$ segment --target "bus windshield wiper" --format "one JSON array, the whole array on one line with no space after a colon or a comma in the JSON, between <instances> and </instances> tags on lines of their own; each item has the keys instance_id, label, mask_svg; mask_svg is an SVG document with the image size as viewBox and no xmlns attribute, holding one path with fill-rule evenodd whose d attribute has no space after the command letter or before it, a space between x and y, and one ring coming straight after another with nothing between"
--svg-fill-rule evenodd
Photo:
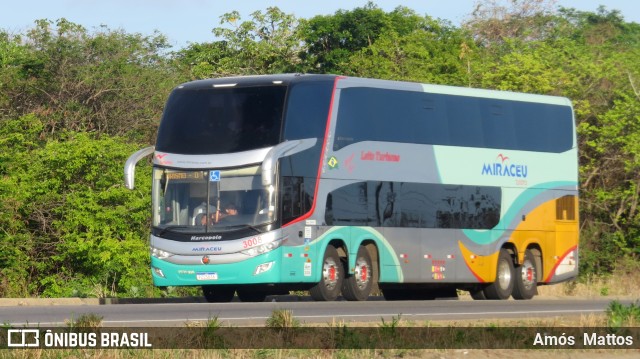
<instances>
[{"instance_id":1,"label":"bus windshield wiper","mask_svg":"<svg viewBox=\"0 0 640 359\"><path fill-rule=\"evenodd\" d=\"M171 225L173 226L168 226L162 229L158 234L158 236L162 236L164 234L169 231L178 232L174 230L177 229L183 229L190 228L190 226L182 225Z\"/></svg>"},{"instance_id":2,"label":"bus windshield wiper","mask_svg":"<svg viewBox=\"0 0 640 359\"><path fill-rule=\"evenodd\" d=\"M241 224L239 225L228 226L225 228L232 229L243 229L248 228L253 230L258 233L263 233L264 231L250 224Z\"/></svg>"}]
</instances>

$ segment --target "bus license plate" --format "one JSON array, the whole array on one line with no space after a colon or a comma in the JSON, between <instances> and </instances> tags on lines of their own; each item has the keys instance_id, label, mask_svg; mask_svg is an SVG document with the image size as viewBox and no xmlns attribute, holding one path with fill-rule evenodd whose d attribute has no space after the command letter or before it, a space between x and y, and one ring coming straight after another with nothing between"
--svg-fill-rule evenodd
<instances>
[{"instance_id":1,"label":"bus license plate","mask_svg":"<svg viewBox=\"0 0 640 359\"><path fill-rule=\"evenodd\" d=\"M216 280L218 279L218 275L217 272L206 272L202 273L196 273L196 279L199 280Z\"/></svg>"}]
</instances>

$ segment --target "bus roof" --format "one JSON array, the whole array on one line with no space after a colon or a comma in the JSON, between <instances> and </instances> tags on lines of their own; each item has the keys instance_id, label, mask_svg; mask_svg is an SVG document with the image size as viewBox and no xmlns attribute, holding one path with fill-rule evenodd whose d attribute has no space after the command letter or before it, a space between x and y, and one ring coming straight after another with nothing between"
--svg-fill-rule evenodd
<instances>
[{"instance_id":1,"label":"bus roof","mask_svg":"<svg viewBox=\"0 0 640 359\"><path fill-rule=\"evenodd\" d=\"M301 74L278 74L276 75L257 75L230 77L200 80L190 82L179 85L177 88L195 89L204 89L214 87L252 86L269 85L273 84L277 85L281 84L286 85L299 82L316 81L323 81L332 80L339 76L333 75Z\"/></svg>"},{"instance_id":2,"label":"bus roof","mask_svg":"<svg viewBox=\"0 0 640 359\"><path fill-rule=\"evenodd\" d=\"M571 101L565 97L495 90L473 88L430 84L423 84L415 82L397 81L342 76L325 74L276 74L274 75L257 75L217 78L193 81L179 85L177 88L194 89L219 88L239 86L282 85L287 85L302 82L325 81L332 81L338 77L344 80L339 84L339 88L362 87L393 88L411 90L422 90L422 92L448 95L499 99L525 102L542 103L566 106L571 106Z\"/></svg>"}]
</instances>

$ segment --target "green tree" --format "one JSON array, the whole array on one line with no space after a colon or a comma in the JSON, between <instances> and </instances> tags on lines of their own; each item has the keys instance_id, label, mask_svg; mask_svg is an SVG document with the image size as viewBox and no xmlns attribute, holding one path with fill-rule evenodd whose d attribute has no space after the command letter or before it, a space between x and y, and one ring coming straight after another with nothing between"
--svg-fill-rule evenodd
<instances>
[{"instance_id":1,"label":"green tree","mask_svg":"<svg viewBox=\"0 0 640 359\"><path fill-rule=\"evenodd\" d=\"M31 255L34 251L35 241L29 230L29 211L24 209L29 201L28 194L25 190L25 181L20 175L28 166L31 152L42 147L43 143L40 138L44 126L40 120L34 116L30 115L15 120L3 122L0 128L0 147L4 148L0 153L0 243L2 247L0 251L0 296L31 296L27 286L33 279L32 267L33 263Z\"/></svg>"},{"instance_id":2,"label":"green tree","mask_svg":"<svg viewBox=\"0 0 640 359\"><path fill-rule=\"evenodd\" d=\"M257 11L251 14L251 20L241 21L240 14L236 11L222 15L220 24L224 26L213 28L213 34L222 40L205 44L194 44L177 54L180 64L186 62L190 77L194 79L238 75L279 73L296 72L300 70L300 60L299 55L304 49L297 28L298 21L294 15L286 14L276 7L268 7L265 12Z\"/></svg>"},{"instance_id":3,"label":"green tree","mask_svg":"<svg viewBox=\"0 0 640 359\"><path fill-rule=\"evenodd\" d=\"M145 139L153 138L159 115L168 92L177 82L175 74L168 66L168 62L163 52L168 46L163 35L146 36L116 31L103 27L92 34L81 26L64 19L54 22L47 20L37 20L35 26L23 37L0 36L1 67L5 70L0 77L0 105L4 103L2 116L6 118L35 113L45 120L48 133L55 133L61 130L90 131L119 135L126 134Z\"/></svg>"},{"instance_id":4,"label":"green tree","mask_svg":"<svg viewBox=\"0 0 640 359\"><path fill-rule=\"evenodd\" d=\"M86 133L65 132L60 139L46 141L40 140L44 124L35 116L29 115L15 120L6 121L0 129L0 146L12 146L3 160L5 166L0 176L0 236L3 249L0 253L0 271L3 279L0 283L0 296L23 296L34 295L57 296L104 296L146 291L151 292L148 264L147 232L149 224L150 188L150 171L144 165L138 177L138 189L129 192L122 183L122 165L126 159L138 146L127 144L122 138L103 135L99 138Z\"/></svg>"},{"instance_id":5,"label":"green tree","mask_svg":"<svg viewBox=\"0 0 640 359\"><path fill-rule=\"evenodd\" d=\"M453 85L467 85L471 69L466 66L466 56L472 56L473 40L465 36L463 32L441 21L426 17L419 23L422 25L403 35L391 30L381 34L375 42L351 55L347 64L343 66L343 71L348 75L396 80L400 80Z\"/></svg>"},{"instance_id":6,"label":"green tree","mask_svg":"<svg viewBox=\"0 0 640 359\"><path fill-rule=\"evenodd\" d=\"M476 39L481 45L489 47L502 44L506 41L512 41L516 39L526 41L534 41L548 39L556 26L553 8L554 0L485 0L476 2L470 17L464 24L474 35Z\"/></svg>"},{"instance_id":7,"label":"green tree","mask_svg":"<svg viewBox=\"0 0 640 359\"><path fill-rule=\"evenodd\" d=\"M305 55L305 62L322 73L342 73L342 69L348 65L351 54L373 44L382 34L391 28L392 20L386 13L371 2L363 7L349 11L339 10L333 15L325 15L316 16L302 23L302 35L310 50Z\"/></svg>"}]
</instances>

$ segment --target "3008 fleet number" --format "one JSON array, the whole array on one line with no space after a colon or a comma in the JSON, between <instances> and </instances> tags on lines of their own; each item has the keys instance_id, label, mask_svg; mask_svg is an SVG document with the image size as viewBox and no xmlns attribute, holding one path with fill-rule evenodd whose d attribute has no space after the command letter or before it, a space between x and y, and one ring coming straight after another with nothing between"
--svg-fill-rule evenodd
<instances>
[{"instance_id":1,"label":"3008 fleet number","mask_svg":"<svg viewBox=\"0 0 640 359\"><path fill-rule=\"evenodd\" d=\"M262 239L259 235L258 237L254 237L250 239L242 241L243 248L249 248L258 245L262 243Z\"/></svg>"}]
</instances>

